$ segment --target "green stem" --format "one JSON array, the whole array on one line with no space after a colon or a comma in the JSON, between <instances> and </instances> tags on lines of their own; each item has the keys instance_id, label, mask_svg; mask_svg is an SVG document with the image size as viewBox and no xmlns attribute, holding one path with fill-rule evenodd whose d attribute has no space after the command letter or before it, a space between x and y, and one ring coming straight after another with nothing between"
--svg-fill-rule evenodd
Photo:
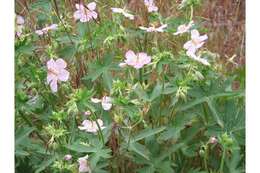
<instances>
[{"instance_id":1,"label":"green stem","mask_svg":"<svg viewBox=\"0 0 260 173\"><path fill-rule=\"evenodd\" d=\"M192 20L193 16L193 6L191 4L190 8L191 8L190 21Z\"/></svg>"},{"instance_id":2,"label":"green stem","mask_svg":"<svg viewBox=\"0 0 260 173\"><path fill-rule=\"evenodd\" d=\"M98 122L97 121L97 117L95 113L93 111L92 114L93 114L95 119L95 123L97 124L99 131L98 130L99 137L100 137L103 144L104 145L105 145L104 138L101 127L100 126Z\"/></svg>"},{"instance_id":3,"label":"green stem","mask_svg":"<svg viewBox=\"0 0 260 173\"><path fill-rule=\"evenodd\" d=\"M224 148L222 155L221 163L219 172L222 173L223 173L224 163L225 158L226 154L226 148Z\"/></svg>"}]
</instances>

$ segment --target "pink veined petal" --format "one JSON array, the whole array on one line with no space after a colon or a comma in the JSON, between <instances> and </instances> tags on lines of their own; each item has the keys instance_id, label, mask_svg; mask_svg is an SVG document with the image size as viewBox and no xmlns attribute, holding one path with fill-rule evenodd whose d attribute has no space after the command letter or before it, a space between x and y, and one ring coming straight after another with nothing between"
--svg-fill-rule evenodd
<instances>
[{"instance_id":1,"label":"pink veined petal","mask_svg":"<svg viewBox=\"0 0 260 173\"><path fill-rule=\"evenodd\" d=\"M58 78L60 81L67 81L69 78L69 72L67 70L63 69L62 69L59 71Z\"/></svg>"},{"instance_id":2,"label":"pink veined petal","mask_svg":"<svg viewBox=\"0 0 260 173\"><path fill-rule=\"evenodd\" d=\"M37 30L34 32L38 35L43 35L43 31L41 30Z\"/></svg>"},{"instance_id":3,"label":"pink veined petal","mask_svg":"<svg viewBox=\"0 0 260 173\"><path fill-rule=\"evenodd\" d=\"M50 84L51 81L56 80L57 80L57 76L52 73L48 72L47 77L47 84Z\"/></svg>"},{"instance_id":4,"label":"pink veined petal","mask_svg":"<svg viewBox=\"0 0 260 173\"><path fill-rule=\"evenodd\" d=\"M149 6L148 11L151 12L157 12L158 11L158 7L154 6Z\"/></svg>"},{"instance_id":5,"label":"pink veined petal","mask_svg":"<svg viewBox=\"0 0 260 173\"><path fill-rule=\"evenodd\" d=\"M187 41L183 46L184 49L190 49L188 48L192 47L193 43L192 45L192 41Z\"/></svg>"},{"instance_id":6,"label":"pink veined petal","mask_svg":"<svg viewBox=\"0 0 260 173\"><path fill-rule=\"evenodd\" d=\"M187 50L187 54L188 53L191 55L195 54L197 50L196 47L192 46L188 48L190 49Z\"/></svg>"},{"instance_id":7,"label":"pink veined petal","mask_svg":"<svg viewBox=\"0 0 260 173\"><path fill-rule=\"evenodd\" d=\"M138 53L139 62L141 62L143 64L149 64L151 61L151 57L149 56L145 53L143 52L139 52L141 53Z\"/></svg>"},{"instance_id":8,"label":"pink veined petal","mask_svg":"<svg viewBox=\"0 0 260 173\"><path fill-rule=\"evenodd\" d=\"M139 69L143 67L145 65L143 63L139 62L135 64L134 67L134 68Z\"/></svg>"},{"instance_id":9,"label":"pink veined petal","mask_svg":"<svg viewBox=\"0 0 260 173\"><path fill-rule=\"evenodd\" d=\"M25 23L24 18L21 16L20 15L16 15L16 23L19 25L21 25Z\"/></svg>"},{"instance_id":10,"label":"pink veined petal","mask_svg":"<svg viewBox=\"0 0 260 173\"><path fill-rule=\"evenodd\" d=\"M74 12L73 16L75 20L77 20L81 18L81 12L78 10Z\"/></svg>"},{"instance_id":11,"label":"pink veined petal","mask_svg":"<svg viewBox=\"0 0 260 173\"><path fill-rule=\"evenodd\" d=\"M196 48L197 49L198 49L203 46L205 42L201 42L195 46Z\"/></svg>"},{"instance_id":12,"label":"pink veined petal","mask_svg":"<svg viewBox=\"0 0 260 173\"><path fill-rule=\"evenodd\" d=\"M206 34L201 36L200 35L199 40L200 42L204 41L208 39L208 36Z\"/></svg>"},{"instance_id":13,"label":"pink veined petal","mask_svg":"<svg viewBox=\"0 0 260 173\"><path fill-rule=\"evenodd\" d=\"M52 80L50 83L50 87L52 91L53 92L57 92L57 86L58 88L57 84L58 86L57 81L58 80Z\"/></svg>"},{"instance_id":14,"label":"pink veined petal","mask_svg":"<svg viewBox=\"0 0 260 173\"><path fill-rule=\"evenodd\" d=\"M62 69L63 69L67 67L67 63L62 59L60 58L55 61L57 68Z\"/></svg>"},{"instance_id":15,"label":"pink veined petal","mask_svg":"<svg viewBox=\"0 0 260 173\"><path fill-rule=\"evenodd\" d=\"M76 9L78 9L79 11L80 6L77 2L75 5Z\"/></svg>"},{"instance_id":16,"label":"pink veined petal","mask_svg":"<svg viewBox=\"0 0 260 173\"><path fill-rule=\"evenodd\" d=\"M92 2L87 5L88 9L92 11L96 9L96 3L94 2Z\"/></svg>"},{"instance_id":17,"label":"pink veined petal","mask_svg":"<svg viewBox=\"0 0 260 173\"><path fill-rule=\"evenodd\" d=\"M58 29L58 25L56 24L51 24L49 27L50 30L54 30Z\"/></svg>"},{"instance_id":18,"label":"pink veined petal","mask_svg":"<svg viewBox=\"0 0 260 173\"><path fill-rule=\"evenodd\" d=\"M125 55L126 59L125 62L129 65L135 65L137 60L137 57L135 53L131 50L130 50L128 51L127 51Z\"/></svg>"},{"instance_id":19,"label":"pink veined petal","mask_svg":"<svg viewBox=\"0 0 260 173\"><path fill-rule=\"evenodd\" d=\"M89 13L89 16L92 18L97 19L98 15L95 11L93 11Z\"/></svg>"},{"instance_id":20,"label":"pink veined petal","mask_svg":"<svg viewBox=\"0 0 260 173\"><path fill-rule=\"evenodd\" d=\"M47 63L47 68L50 69L56 69L56 64L54 60L52 59L50 59Z\"/></svg>"},{"instance_id":21,"label":"pink veined petal","mask_svg":"<svg viewBox=\"0 0 260 173\"><path fill-rule=\"evenodd\" d=\"M102 104L102 108L107 111L111 109L112 105L111 103L105 102L100 103Z\"/></svg>"},{"instance_id":22,"label":"pink veined petal","mask_svg":"<svg viewBox=\"0 0 260 173\"><path fill-rule=\"evenodd\" d=\"M103 125L103 121L101 119L97 119L97 122L101 128Z\"/></svg>"},{"instance_id":23,"label":"pink veined petal","mask_svg":"<svg viewBox=\"0 0 260 173\"><path fill-rule=\"evenodd\" d=\"M193 39L197 39L200 35L198 31L198 30L195 29L191 31L191 38Z\"/></svg>"},{"instance_id":24,"label":"pink veined petal","mask_svg":"<svg viewBox=\"0 0 260 173\"><path fill-rule=\"evenodd\" d=\"M80 22L87 22L91 19L86 15L81 15L80 20Z\"/></svg>"}]
</instances>

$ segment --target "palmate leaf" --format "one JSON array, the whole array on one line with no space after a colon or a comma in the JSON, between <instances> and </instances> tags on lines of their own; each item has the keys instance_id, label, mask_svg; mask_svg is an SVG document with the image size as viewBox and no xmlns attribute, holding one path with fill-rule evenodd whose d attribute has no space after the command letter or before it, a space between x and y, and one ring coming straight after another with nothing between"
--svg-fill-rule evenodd
<instances>
[{"instance_id":1,"label":"palmate leaf","mask_svg":"<svg viewBox=\"0 0 260 173\"><path fill-rule=\"evenodd\" d=\"M35 173L39 173L43 171L49 166L57 159L55 158L57 157L53 156L47 160L43 161L38 167L35 172Z\"/></svg>"},{"instance_id":2,"label":"palmate leaf","mask_svg":"<svg viewBox=\"0 0 260 173\"><path fill-rule=\"evenodd\" d=\"M150 153L149 151L146 147L146 146L143 145L138 143L139 142L131 142L129 146L129 150L134 152L140 155L145 158L145 159L150 160L149 155L150 157Z\"/></svg>"},{"instance_id":3,"label":"palmate leaf","mask_svg":"<svg viewBox=\"0 0 260 173\"><path fill-rule=\"evenodd\" d=\"M221 97L228 98L242 97L244 96L244 92L243 91L239 91L237 92L229 92L216 94L199 98L193 101L182 106L177 110L180 111L184 111L192 108L198 105L203 103L207 103L208 106L212 113L212 115L215 120L219 126L223 128L224 127L223 122L222 118L221 120L221 115L219 115L219 114L214 106L213 106L212 102L214 99L223 98Z\"/></svg>"},{"instance_id":4,"label":"palmate leaf","mask_svg":"<svg viewBox=\"0 0 260 173\"><path fill-rule=\"evenodd\" d=\"M29 134L35 130L35 128L31 127L26 127L18 129L15 133L15 140L16 138L15 142L16 147L17 146L21 144L25 138L27 138Z\"/></svg>"},{"instance_id":5,"label":"palmate leaf","mask_svg":"<svg viewBox=\"0 0 260 173\"><path fill-rule=\"evenodd\" d=\"M131 142L136 142L143 139L156 134L161 132L167 128L165 127L157 127L159 128L149 129L145 129L141 131L141 132L134 136L133 137L131 140Z\"/></svg>"}]
</instances>

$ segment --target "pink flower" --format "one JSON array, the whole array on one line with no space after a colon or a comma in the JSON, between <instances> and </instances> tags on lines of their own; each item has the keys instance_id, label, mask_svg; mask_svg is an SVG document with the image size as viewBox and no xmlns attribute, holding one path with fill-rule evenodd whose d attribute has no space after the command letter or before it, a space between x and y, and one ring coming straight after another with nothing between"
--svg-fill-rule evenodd
<instances>
[{"instance_id":1,"label":"pink flower","mask_svg":"<svg viewBox=\"0 0 260 173\"><path fill-rule=\"evenodd\" d=\"M111 109L112 105L112 101L111 97L105 96L100 99L102 100L95 98L91 98L91 101L94 103L100 103L101 101L102 108L107 111Z\"/></svg>"},{"instance_id":2,"label":"pink flower","mask_svg":"<svg viewBox=\"0 0 260 173\"><path fill-rule=\"evenodd\" d=\"M24 17L20 16L21 15L16 15L16 24L21 25L23 25L25 22Z\"/></svg>"},{"instance_id":3,"label":"pink flower","mask_svg":"<svg viewBox=\"0 0 260 173\"><path fill-rule=\"evenodd\" d=\"M68 161L72 159L72 155L68 154L64 156L64 160Z\"/></svg>"},{"instance_id":4,"label":"pink flower","mask_svg":"<svg viewBox=\"0 0 260 173\"><path fill-rule=\"evenodd\" d=\"M147 27L141 27L143 26L138 27L142 30L145 30L147 32L164 32L164 30L167 26L167 24L163 24L165 25L161 25L160 27L156 28L154 26L146 28Z\"/></svg>"},{"instance_id":5,"label":"pink flower","mask_svg":"<svg viewBox=\"0 0 260 173\"><path fill-rule=\"evenodd\" d=\"M114 13L118 13L124 15L125 17L131 19L129 20L134 20L134 15L133 15L129 13L124 9L120 8L111 8L112 12Z\"/></svg>"},{"instance_id":6,"label":"pink flower","mask_svg":"<svg viewBox=\"0 0 260 173\"><path fill-rule=\"evenodd\" d=\"M198 49L204 45L205 41L206 40L208 39L207 35L200 36L199 32L196 30L192 30L191 33L191 40L187 42L184 44L184 48L189 52L191 53L195 53L197 50Z\"/></svg>"},{"instance_id":7,"label":"pink flower","mask_svg":"<svg viewBox=\"0 0 260 173\"><path fill-rule=\"evenodd\" d=\"M146 54L147 53L141 52L136 54L131 50L130 50L126 52L125 57L126 58L124 62L128 65L133 67L137 69L139 69L143 67L145 65L150 63L151 61L151 57ZM121 65L122 67L122 63L120 63Z\"/></svg>"},{"instance_id":8,"label":"pink flower","mask_svg":"<svg viewBox=\"0 0 260 173\"><path fill-rule=\"evenodd\" d=\"M79 167L79 173L84 173L88 172L91 173L90 165L89 164L88 159L88 155L84 156L86 157L82 157L78 159Z\"/></svg>"},{"instance_id":9,"label":"pink flower","mask_svg":"<svg viewBox=\"0 0 260 173\"><path fill-rule=\"evenodd\" d=\"M16 15L16 28L15 28L17 36L19 37L22 35L23 27L24 29L24 24L25 22L23 17L19 15Z\"/></svg>"},{"instance_id":10,"label":"pink flower","mask_svg":"<svg viewBox=\"0 0 260 173\"><path fill-rule=\"evenodd\" d=\"M84 115L87 116L91 115L91 111L87 110L89 111L84 112Z\"/></svg>"},{"instance_id":11,"label":"pink flower","mask_svg":"<svg viewBox=\"0 0 260 173\"><path fill-rule=\"evenodd\" d=\"M157 12L158 10L158 8L155 4L153 0L144 0L144 3L148 10L148 12Z\"/></svg>"},{"instance_id":12,"label":"pink flower","mask_svg":"<svg viewBox=\"0 0 260 173\"><path fill-rule=\"evenodd\" d=\"M187 52L187 55L191 58L207 66L210 66L209 62L205 59L201 58L200 54L198 57L195 53L189 52Z\"/></svg>"},{"instance_id":13,"label":"pink flower","mask_svg":"<svg viewBox=\"0 0 260 173\"><path fill-rule=\"evenodd\" d=\"M194 25L193 21L190 21L189 24L185 25L187 24L180 25L177 29L177 32L174 33L174 35L178 35L189 31L192 26Z\"/></svg>"},{"instance_id":14,"label":"pink flower","mask_svg":"<svg viewBox=\"0 0 260 173\"><path fill-rule=\"evenodd\" d=\"M98 14L94 11L96 8L96 3L94 2L92 2L87 5L87 9L83 4L76 4L76 8L77 10L75 11L73 17L74 15L75 20L80 20L80 22L88 22L92 20L97 18L98 16Z\"/></svg>"},{"instance_id":15,"label":"pink flower","mask_svg":"<svg viewBox=\"0 0 260 173\"><path fill-rule=\"evenodd\" d=\"M46 34L49 32L47 31L53 30L57 30L58 26L57 24L51 24L51 25L46 27L39 30L36 30L35 32L37 35L41 35Z\"/></svg>"},{"instance_id":16,"label":"pink flower","mask_svg":"<svg viewBox=\"0 0 260 173\"><path fill-rule=\"evenodd\" d=\"M210 136L209 143L212 144L216 144L218 141L216 137L212 136L211 138Z\"/></svg>"},{"instance_id":17,"label":"pink flower","mask_svg":"<svg viewBox=\"0 0 260 173\"><path fill-rule=\"evenodd\" d=\"M64 69L67 67L67 63L62 59L58 59L55 61L52 59L50 59L47 63L48 74L47 75L47 83L50 85L52 92L57 92L57 82L60 81L67 81L69 77L69 72L66 70Z\"/></svg>"},{"instance_id":18,"label":"pink flower","mask_svg":"<svg viewBox=\"0 0 260 173\"><path fill-rule=\"evenodd\" d=\"M101 130L102 130L106 127L104 126L103 125L103 121L101 119L97 119L97 121L85 120L82 122L82 126L77 127L81 130L83 130L90 133L94 133L94 134L98 132L99 128L98 127L99 124ZM97 124L98 122L98 126Z\"/></svg>"}]
</instances>

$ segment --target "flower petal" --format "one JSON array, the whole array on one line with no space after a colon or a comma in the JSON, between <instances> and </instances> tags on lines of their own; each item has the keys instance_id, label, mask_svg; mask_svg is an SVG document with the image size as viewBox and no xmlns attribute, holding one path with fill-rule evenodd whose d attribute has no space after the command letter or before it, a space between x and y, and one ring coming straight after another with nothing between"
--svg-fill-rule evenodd
<instances>
[{"instance_id":1,"label":"flower petal","mask_svg":"<svg viewBox=\"0 0 260 173\"><path fill-rule=\"evenodd\" d=\"M62 69L63 69L67 67L67 63L62 59L60 58L55 61L57 68Z\"/></svg>"},{"instance_id":2,"label":"flower petal","mask_svg":"<svg viewBox=\"0 0 260 173\"><path fill-rule=\"evenodd\" d=\"M69 72L67 70L63 69L62 69L59 71L58 78L60 81L67 81L69 78Z\"/></svg>"},{"instance_id":3,"label":"flower petal","mask_svg":"<svg viewBox=\"0 0 260 173\"><path fill-rule=\"evenodd\" d=\"M198 31L198 30L195 29L191 31L191 38L193 39L197 39L200 35Z\"/></svg>"},{"instance_id":4,"label":"flower petal","mask_svg":"<svg viewBox=\"0 0 260 173\"><path fill-rule=\"evenodd\" d=\"M125 55L126 59L125 62L129 65L135 65L137 61L137 57L135 53L131 50L130 50L128 51L127 51Z\"/></svg>"},{"instance_id":5,"label":"flower petal","mask_svg":"<svg viewBox=\"0 0 260 173\"><path fill-rule=\"evenodd\" d=\"M56 69L56 62L52 59L50 59L47 63L47 68L50 69Z\"/></svg>"},{"instance_id":6,"label":"flower petal","mask_svg":"<svg viewBox=\"0 0 260 173\"><path fill-rule=\"evenodd\" d=\"M88 9L92 11L96 9L96 3L94 2L92 2L87 5Z\"/></svg>"},{"instance_id":7,"label":"flower petal","mask_svg":"<svg viewBox=\"0 0 260 173\"><path fill-rule=\"evenodd\" d=\"M52 80L50 83L50 87L53 93L54 91L54 93L57 92L57 86L58 88L57 84L57 80Z\"/></svg>"}]
</instances>

